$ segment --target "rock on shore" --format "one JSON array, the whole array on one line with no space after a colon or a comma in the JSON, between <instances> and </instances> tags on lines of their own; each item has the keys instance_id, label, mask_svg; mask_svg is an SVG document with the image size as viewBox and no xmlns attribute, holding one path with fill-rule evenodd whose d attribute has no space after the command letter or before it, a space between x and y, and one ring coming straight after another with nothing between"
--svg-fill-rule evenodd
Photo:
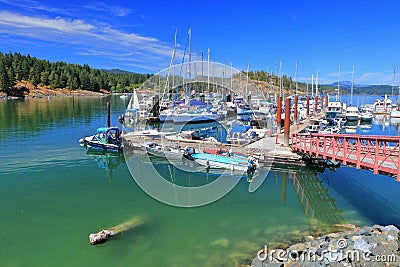
<instances>
[{"instance_id":1,"label":"rock on shore","mask_svg":"<svg viewBox=\"0 0 400 267\"><path fill-rule=\"evenodd\" d=\"M83 90L80 89L72 90L64 88L54 88L39 86L35 86L28 82L17 82L13 87L8 93L8 95L0 91L0 98L14 98L18 97L29 98L40 98L50 96L73 96L71 95L78 96L102 96L111 93L106 90L102 89L98 92Z\"/></svg>"},{"instance_id":2,"label":"rock on shore","mask_svg":"<svg viewBox=\"0 0 400 267\"><path fill-rule=\"evenodd\" d=\"M303 243L295 244L286 249L262 248L253 260L251 266L257 267L272 266L296 267L299 266L375 266L400 266L400 246L399 229L392 225L385 226L375 225L371 227L357 227L353 225L346 224L337 226L347 230L328 234L318 237L306 236Z\"/></svg>"}]
</instances>

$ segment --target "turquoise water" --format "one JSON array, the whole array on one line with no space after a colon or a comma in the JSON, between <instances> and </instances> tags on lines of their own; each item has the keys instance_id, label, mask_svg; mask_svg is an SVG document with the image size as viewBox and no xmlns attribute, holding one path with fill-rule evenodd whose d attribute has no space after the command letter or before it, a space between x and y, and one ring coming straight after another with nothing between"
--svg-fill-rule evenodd
<instances>
[{"instance_id":1,"label":"turquoise water","mask_svg":"<svg viewBox=\"0 0 400 267\"><path fill-rule=\"evenodd\" d=\"M288 170L274 169L269 172L261 187L250 194L247 178L231 177L239 182L230 192L217 201L201 207L181 208L161 203L145 193L137 184L129 172L123 155L94 153L78 145L78 139L93 133L97 127L104 126L106 121L106 101L111 102L112 124L117 126L117 119L128 104L118 97L111 96L106 98L91 97L77 98L63 97L47 99L13 100L0 100L0 199L1 203L0 242L1 266L234 266L244 263L266 244L270 245L287 244L307 234L331 230L336 223L354 223L358 225L395 223L400 225L398 197L400 185L391 178L349 168L342 167L335 172L316 173L306 168ZM135 174L145 179L151 166L155 166L165 179L180 184L195 186L207 184L215 180L219 173L188 173L160 159L137 156L129 159L136 165ZM88 235L93 232L120 224L134 217L142 218L144 224L124 233L101 245L91 246L88 241ZM300 181L301 186L305 193L304 197L298 193L296 181Z\"/></svg>"}]
</instances>

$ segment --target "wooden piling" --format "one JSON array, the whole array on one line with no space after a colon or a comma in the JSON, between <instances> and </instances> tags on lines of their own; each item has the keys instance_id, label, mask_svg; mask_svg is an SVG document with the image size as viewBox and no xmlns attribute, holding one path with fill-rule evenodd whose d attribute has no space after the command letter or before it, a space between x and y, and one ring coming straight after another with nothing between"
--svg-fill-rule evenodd
<instances>
[{"instance_id":1,"label":"wooden piling","mask_svg":"<svg viewBox=\"0 0 400 267\"><path fill-rule=\"evenodd\" d=\"M321 99L321 113L324 109L324 96L322 96Z\"/></svg>"},{"instance_id":2,"label":"wooden piling","mask_svg":"<svg viewBox=\"0 0 400 267\"><path fill-rule=\"evenodd\" d=\"M110 102L107 102L107 127L111 127L110 118Z\"/></svg>"},{"instance_id":3,"label":"wooden piling","mask_svg":"<svg viewBox=\"0 0 400 267\"><path fill-rule=\"evenodd\" d=\"M296 94L294 101L294 119L296 126L298 123L298 97Z\"/></svg>"},{"instance_id":4,"label":"wooden piling","mask_svg":"<svg viewBox=\"0 0 400 267\"><path fill-rule=\"evenodd\" d=\"M317 114L318 104L318 96L315 97L314 106L314 114Z\"/></svg>"},{"instance_id":5,"label":"wooden piling","mask_svg":"<svg viewBox=\"0 0 400 267\"><path fill-rule=\"evenodd\" d=\"M290 127L290 98L286 98L285 105L285 111L284 128L284 146L289 146Z\"/></svg>"},{"instance_id":6,"label":"wooden piling","mask_svg":"<svg viewBox=\"0 0 400 267\"><path fill-rule=\"evenodd\" d=\"M281 133L281 123L282 107L282 96L279 96L278 99L277 110L278 108L277 113L277 133Z\"/></svg>"},{"instance_id":7,"label":"wooden piling","mask_svg":"<svg viewBox=\"0 0 400 267\"><path fill-rule=\"evenodd\" d=\"M306 118L309 119L310 115L310 96L307 96L306 105Z\"/></svg>"}]
</instances>

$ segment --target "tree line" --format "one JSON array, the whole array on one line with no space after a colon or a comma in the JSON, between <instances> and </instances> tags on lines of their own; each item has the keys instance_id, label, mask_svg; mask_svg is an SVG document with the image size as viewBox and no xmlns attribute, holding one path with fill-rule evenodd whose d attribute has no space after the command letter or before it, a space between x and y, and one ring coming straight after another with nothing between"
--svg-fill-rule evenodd
<instances>
[{"instance_id":1,"label":"tree line","mask_svg":"<svg viewBox=\"0 0 400 267\"><path fill-rule=\"evenodd\" d=\"M22 55L19 53L11 53L4 54L0 52L0 91L8 92L18 81L26 81L31 83L35 86L45 86L51 88L65 88L73 90L78 89L93 91L99 91L102 89L119 92L127 91L135 87L138 87L152 75L148 74L141 74L129 72L100 70L88 67L90 65L69 64L65 62L50 62L46 60L38 59L29 55Z\"/></svg>"}]
</instances>

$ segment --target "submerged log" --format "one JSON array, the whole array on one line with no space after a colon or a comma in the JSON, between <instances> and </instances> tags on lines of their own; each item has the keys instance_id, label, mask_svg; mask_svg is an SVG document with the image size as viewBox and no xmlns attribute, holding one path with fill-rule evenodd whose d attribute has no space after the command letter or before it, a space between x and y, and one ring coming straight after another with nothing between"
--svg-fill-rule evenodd
<instances>
[{"instance_id":1,"label":"submerged log","mask_svg":"<svg viewBox=\"0 0 400 267\"><path fill-rule=\"evenodd\" d=\"M93 245L100 244L105 242L111 237L119 234L125 231L127 231L140 225L143 224L143 219L139 217L136 217L119 225L112 227L108 229L103 229L96 233L93 233L89 235L89 241L91 245Z\"/></svg>"}]
</instances>

